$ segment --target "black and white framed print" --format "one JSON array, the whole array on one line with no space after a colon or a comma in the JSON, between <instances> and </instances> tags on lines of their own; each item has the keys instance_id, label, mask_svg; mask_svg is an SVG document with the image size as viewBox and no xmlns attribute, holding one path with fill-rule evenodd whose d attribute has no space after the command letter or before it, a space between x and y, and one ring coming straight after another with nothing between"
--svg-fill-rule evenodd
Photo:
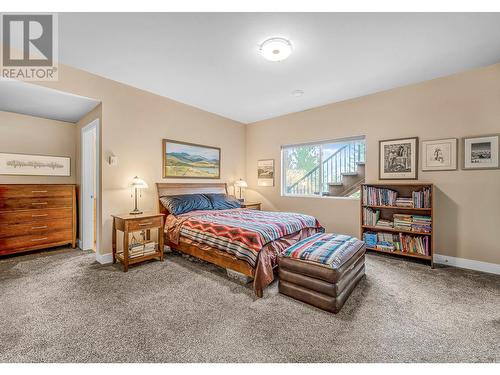
<instances>
[{"instance_id":1,"label":"black and white framed print","mask_svg":"<svg viewBox=\"0 0 500 375\"><path fill-rule=\"evenodd\" d=\"M458 138L448 138L450 139L427 140L421 142L421 161L422 171L442 171L457 170L457 159L458 155L457 152Z\"/></svg>"},{"instance_id":2,"label":"black and white framed print","mask_svg":"<svg viewBox=\"0 0 500 375\"><path fill-rule=\"evenodd\" d=\"M463 138L463 169L499 169L499 134L495 135L489 135L473 137L467 137Z\"/></svg>"},{"instance_id":3,"label":"black and white framed print","mask_svg":"<svg viewBox=\"0 0 500 375\"><path fill-rule=\"evenodd\" d=\"M418 137L414 137L410 138L383 140L379 141L379 180L390 179L418 179Z\"/></svg>"}]
</instances>

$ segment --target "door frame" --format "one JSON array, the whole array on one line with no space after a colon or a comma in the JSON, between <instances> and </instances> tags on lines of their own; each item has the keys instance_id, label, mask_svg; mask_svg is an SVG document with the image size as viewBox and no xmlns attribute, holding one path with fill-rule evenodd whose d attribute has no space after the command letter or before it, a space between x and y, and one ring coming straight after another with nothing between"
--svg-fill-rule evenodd
<instances>
[{"instance_id":1,"label":"door frame","mask_svg":"<svg viewBox=\"0 0 500 375\"><path fill-rule=\"evenodd\" d=\"M85 134L91 131L95 131L95 188L96 210L95 214L96 220L95 226L96 228L94 233L96 241L95 247L96 259L98 262L100 259L100 230L101 226L100 209L101 205L100 188L100 119L95 119L81 128L80 140L80 156L81 164L80 183L81 187L80 196L81 215L82 221L80 236L81 244L82 249L85 242L86 244L89 239L84 239L84 235L89 233L83 229L89 220L86 214L86 201L83 197L85 196L87 188L85 183L87 170L86 168L88 160L85 156L85 152L88 146L84 143L85 138ZM91 216L90 220L92 223L92 229L94 226L94 221ZM93 242L93 238L90 240Z\"/></svg>"}]
</instances>

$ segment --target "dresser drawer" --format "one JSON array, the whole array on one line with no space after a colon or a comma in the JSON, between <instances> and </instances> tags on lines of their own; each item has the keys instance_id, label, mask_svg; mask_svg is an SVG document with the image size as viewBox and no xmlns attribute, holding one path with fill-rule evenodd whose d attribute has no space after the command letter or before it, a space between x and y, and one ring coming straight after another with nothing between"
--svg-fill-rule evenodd
<instances>
[{"instance_id":1,"label":"dresser drawer","mask_svg":"<svg viewBox=\"0 0 500 375\"><path fill-rule=\"evenodd\" d=\"M29 198L52 197L72 197L73 190L73 186L59 185L0 185L0 198Z\"/></svg>"},{"instance_id":2,"label":"dresser drawer","mask_svg":"<svg viewBox=\"0 0 500 375\"><path fill-rule=\"evenodd\" d=\"M68 243L72 242L72 230L62 230L60 231L51 232L43 234L36 234L14 237L0 238L0 255L10 253L14 250L20 251L38 248L49 247L53 244L64 243Z\"/></svg>"},{"instance_id":3,"label":"dresser drawer","mask_svg":"<svg viewBox=\"0 0 500 375\"><path fill-rule=\"evenodd\" d=\"M45 234L49 233L53 231L66 230L70 230L72 227L72 219L54 219L56 220L35 221L35 222L19 224L0 224L0 238L5 238L10 237L40 234Z\"/></svg>"},{"instance_id":4,"label":"dresser drawer","mask_svg":"<svg viewBox=\"0 0 500 375\"><path fill-rule=\"evenodd\" d=\"M61 208L68 207L72 207L72 197L54 197L56 198L49 197L45 198L9 198L0 200L0 211L12 211L16 210L39 209Z\"/></svg>"},{"instance_id":5,"label":"dresser drawer","mask_svg":"<svg viewBox=\"0 0 500 375\"><path fill-rule=\"evenodd\" d=\"M131 221L128 222L128 230L131 231L142 230L161 227L161 223L162 219L161 217L152 217L154 218L149 218L139 219Z\"/></svg>"},{"instance_id":6,"label":"dresser drawer","mask_svg":"<svg viewBox=\"0 0 500 375\"><path fill-rule=\"evenodd\" d=\"M55 220L62 219L72 220L73 216L73 212L72 208L63 208L59 209L41 209L18 211L0 212L0 224L19 224L31 222L39 222Z\"/></svg>"}]
</instances>

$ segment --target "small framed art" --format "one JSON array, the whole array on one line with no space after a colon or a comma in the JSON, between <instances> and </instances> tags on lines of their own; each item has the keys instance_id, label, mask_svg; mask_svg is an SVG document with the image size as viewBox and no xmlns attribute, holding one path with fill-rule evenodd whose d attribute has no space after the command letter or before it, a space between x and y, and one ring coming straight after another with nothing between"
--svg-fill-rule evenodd
<instances>
[{"instance_id":1,"label":"small framed art","mask_svg":"<svg viewBox=\"0 0 500 375\"><path fill-rule=\"evenodd\" d=\"M417 179L418 175L418 137L384 140L379 141L379 180L390 179Z\"/></svg>"},{"instance_id":2,"label":"small framed art","mask_svg":"<svg viewBox=\"0 0 500 375\"><path fill-rule=\"evenodd\" d=\"M457 170L457 155L458 138L448 138L450 139L427 140L421 142L421 159L422 171L442 171Z\"/></svg>"},{"instance_id":3,"label":"small framed art","mask_svg":"<svg viewBox=\"0 0 500 375\"><path fill-rule=\"evenodd\" d=\"M463 138L463 145L462 149L463 159L463 169L499 169L499 139L500 135L496 134L497 135L489 135L473 137L467 137Z\"/></svg>"},{"instance_id":4,"label":"small framed art","mask_svg":"<svg viewBox=\"0 0 500 375\"><path fill-rule=\"evenodd\" d=\"M257 168L258 186L274 186L274 159L267 159L265 160L258 160L257 164Z\"/></svg>"}]
</instances>

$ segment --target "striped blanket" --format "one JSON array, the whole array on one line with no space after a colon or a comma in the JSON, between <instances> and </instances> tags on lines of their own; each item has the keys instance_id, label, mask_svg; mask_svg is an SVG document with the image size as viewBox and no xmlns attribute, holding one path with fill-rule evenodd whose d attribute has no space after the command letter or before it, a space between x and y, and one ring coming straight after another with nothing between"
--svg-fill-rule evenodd
<instances>
[{"instance_id":1,"label":"striped blanket","mask_svg":"<svg viewBox=\"0 0 500 375\"><path fill-rule=\"evenodd\" d=\"M332 268L339 268L345 260L349 258L343 255L356 252L363 244L363 242L353 237L346 235L327 233L318 233L295 244L290 247L283 252L282 256L287 257L310 261L326 265Z\"/></svg>"},{"instance_id":2,"label":"striped blanket","mask_svg":"<svg viewBox=\"0 0 500 375\"><path fill-rule=\"evenodd\" d=\"M247 261L251 266L256 267L259 251L267 244L282 237L299 231L304 228L321 228L319 222L312 216L294 213L276 212L271 212L243 209L228 209L230 210L196 211L177 216L183 222L180 231L180 235L194 241L202 243L230 253L238 258Z\"/></svg>"}]
</instances>

